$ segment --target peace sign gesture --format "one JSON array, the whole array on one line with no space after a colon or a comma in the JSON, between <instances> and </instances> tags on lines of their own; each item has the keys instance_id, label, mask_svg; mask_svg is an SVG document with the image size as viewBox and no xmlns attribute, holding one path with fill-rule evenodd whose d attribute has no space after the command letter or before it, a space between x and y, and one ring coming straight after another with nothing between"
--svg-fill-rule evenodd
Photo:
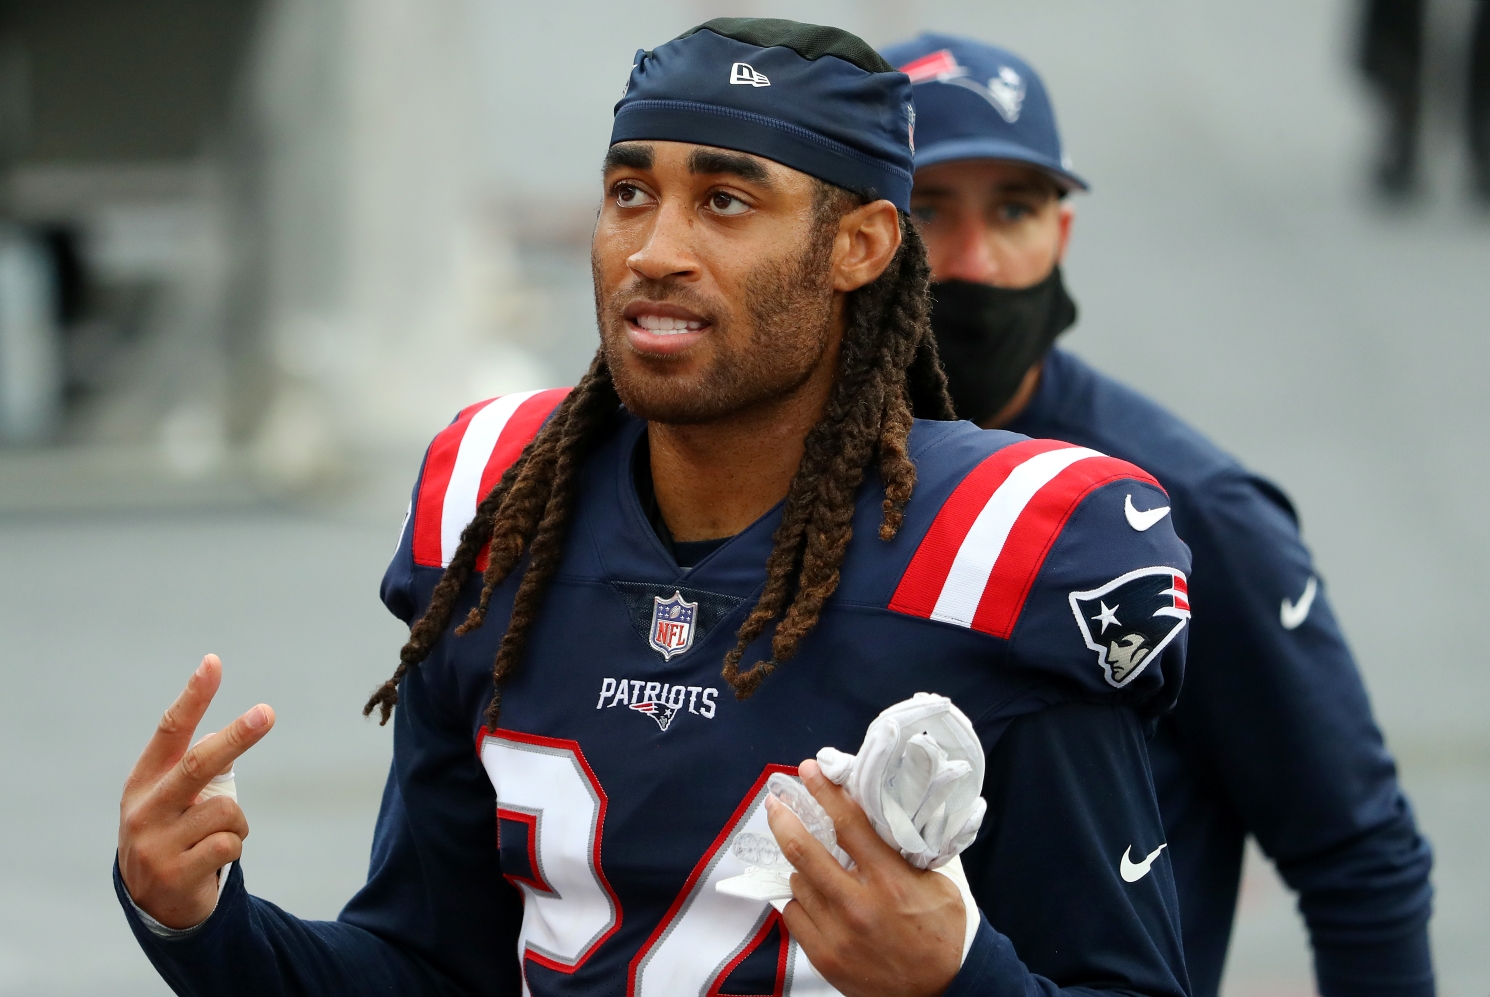
<instances>
[{"instance_id":1,"label":"peace sign gesture","mask_svg":"<svg viewBox=\"0 0 1490 997\"><path fill-rule=\"evenodd\" d=\"M237 802L223 795L200 800L200 793L215 775L230 770L234 760L259 741L274 725L272 708L259 703L224 729L191 746L195 730L221 684L221 663L217 656L208 654L190 678L186 687L164 715L125 783L121 801L118 858L121 876L132 899L139 907L166 927L185 928L201 923L213 912L217 897L216 870L241 856L243 839L248 835L248 824Z\"/></svg>"}]
</instances>

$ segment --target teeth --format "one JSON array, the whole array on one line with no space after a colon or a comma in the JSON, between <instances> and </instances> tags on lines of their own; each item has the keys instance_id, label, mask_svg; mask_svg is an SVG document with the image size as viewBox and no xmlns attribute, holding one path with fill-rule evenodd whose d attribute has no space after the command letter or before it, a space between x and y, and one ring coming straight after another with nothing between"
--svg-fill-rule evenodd
<instances>
[{"instance_id":1,"label":"teeth","mask_svg":"<svg viewBox=\"0 0 1490 997\"><path fill-rule=\"evenodd\" d=\"M663 333L677 333L702 329L706 323L699 320L688 320L666 316L643 314L634 319L635 323L642 328L652 332Z\"/></svg>"}]
</instances>

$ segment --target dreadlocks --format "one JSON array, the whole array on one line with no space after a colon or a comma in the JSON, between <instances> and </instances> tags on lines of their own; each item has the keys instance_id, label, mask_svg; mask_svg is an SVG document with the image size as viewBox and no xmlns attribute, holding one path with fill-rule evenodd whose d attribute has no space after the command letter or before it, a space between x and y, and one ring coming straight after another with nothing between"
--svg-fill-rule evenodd
<instances>
[{"instance_id":1,"label":"dreadlocks","mask_svg":"<svg viewBox=\"0 0 1490 997\"><path fill-rule=\"evenodd\" d=\"M879 537L886 541L896 536L917 477L906 446L914 415L938 419L955 419L929 324L929 268L924 245L908 216L900 215L902 244L887 268L875 281L848 294L838 374L822 418L809 432L800 464L790 483L781 523L775 531L763 593L737 633L737 643L724 659L722 675L741 700L750 696L776 667L793 656L837 586L840 568L850 542L856 493L873 463L885 488ZM528 447L480 503L421 618L413 625L394 674L374 692L362 711L366 717L376 708L385 724L398 700L398 685L407 673L429 655L449 626L462 590L477 568L484 548L487 558L479 600L454 632L459 637L483 625L494 592L528 554L508 625L493 663L494 694L486 715L489 726L496 727L503 685L520 664L527 636L560 560L581 466L618 420L621 404L601 347L584 376ZM813 205L817 234L863 200L844 189L819 181ZM744 652L777 619L769 659L741 669Z\"/></svg>"}]
</instances>

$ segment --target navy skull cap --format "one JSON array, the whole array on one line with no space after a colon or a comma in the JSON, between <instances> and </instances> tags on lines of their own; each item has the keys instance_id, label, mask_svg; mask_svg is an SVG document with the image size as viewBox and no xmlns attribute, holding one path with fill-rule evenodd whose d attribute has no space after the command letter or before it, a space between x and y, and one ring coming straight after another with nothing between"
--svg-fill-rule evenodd
<instances>
[{"instance_id":1,"label":"navy skull cap","mask_svg":"<svg viewBox=\"0 0 1490 997\"><path fill-rule=\"evenodd\" d=\"M956 160L997 159L1027 163L1047 173L1063 190L1088 189L1088 183L1073 171L1071 161L1062 146L1051 101L1042 80L1030 65L1010 51L969 39L946 34L924 33L913 40L887 47L882 55L912 80L917 113L915 166L919 168Z\"/></svg>"},{"instance_id":2,"label":"navy skull cap","mask_svg":"<svg viewBox=\"0 0 1490 997\"><path fill-rule=\"evenodd\" d=\"M615 110L611 144L633 140L667 140L715 146L758 155L872 199L887 199L907 213L913 173L912 132L914 117L911 83L859 38L841 29L766 18L716 18L650 51L638 50L626 89Z\"/></svg>"}]
</instances>

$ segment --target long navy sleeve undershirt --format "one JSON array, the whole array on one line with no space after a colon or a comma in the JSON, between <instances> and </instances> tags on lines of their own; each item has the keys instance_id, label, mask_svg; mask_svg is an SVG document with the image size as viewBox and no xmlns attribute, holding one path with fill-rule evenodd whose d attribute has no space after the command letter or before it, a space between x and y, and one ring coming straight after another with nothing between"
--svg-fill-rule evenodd
<instances>
[{"instance_id":1,"label":"long navy sleeve undershirt","mask_svg":"<svg viewBox=\"0 0 1490 997\"><path fill-rule=\"evenodd\" d=\"M1167 850L1159 854L1148 873L1129 884L1119 875L1123 855L1140 862L1166 841L1150 781L1145 740L1138 720L1123 707L1069 703L1014 721L989 756L984 788L989 812L977 842L962 855L970 886L986 919L980 939L947 997L1011 993L1048 994L1073 991L1155 995L1188 993L1176 896ZM1015 954L1033 975L1013 991ZM980 957L988 969L974 967Z\"/></svg>"}]
</instances>

